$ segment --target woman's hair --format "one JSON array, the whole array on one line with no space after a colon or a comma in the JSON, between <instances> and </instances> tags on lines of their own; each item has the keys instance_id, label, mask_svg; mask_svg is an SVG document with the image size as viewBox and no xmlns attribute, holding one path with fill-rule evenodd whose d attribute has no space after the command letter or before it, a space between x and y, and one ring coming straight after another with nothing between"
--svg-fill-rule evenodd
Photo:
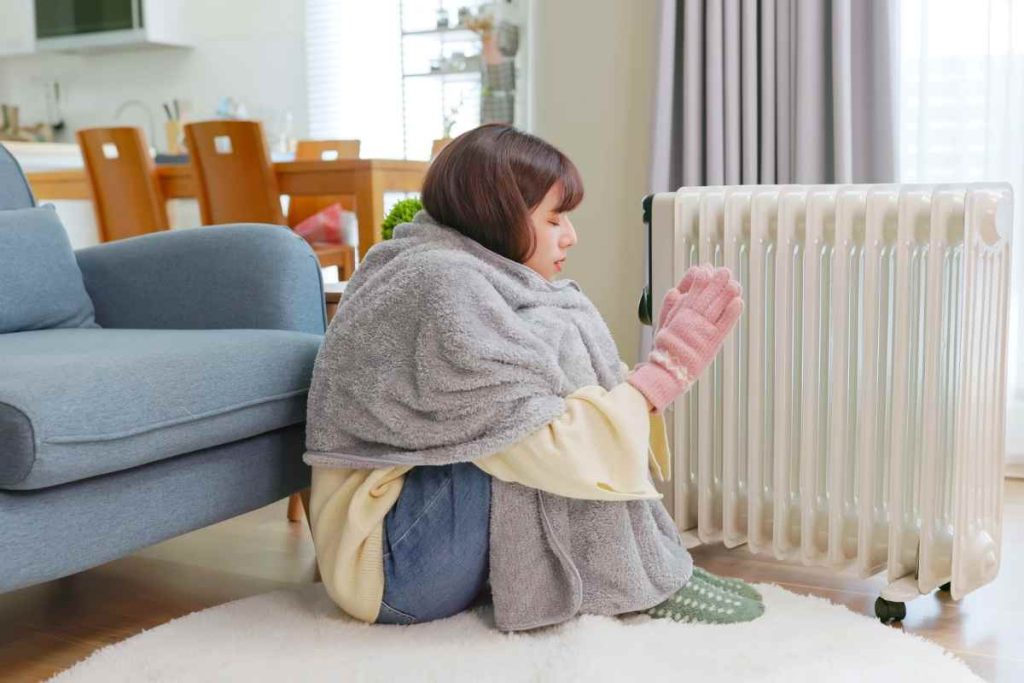
<instances>
[{"instance_id":1,"label":"woman's hair","mask_svg":"<svg viewBox=\"0 0 1024 683\"><path fill-rule=\"evenodd\" d=\"M572 210L582 201L584 192L581 176L573 163L558 149L537 137L503 124L487 124L460 135L447 145L432 162L426 176L421 195L423 206L433 219L460 232L502 256L523 263L532 255L535 245L529 214L542 200L552 186L560 181L562 197L556 209L559 213Z\"/></svg>"}]
</instances>

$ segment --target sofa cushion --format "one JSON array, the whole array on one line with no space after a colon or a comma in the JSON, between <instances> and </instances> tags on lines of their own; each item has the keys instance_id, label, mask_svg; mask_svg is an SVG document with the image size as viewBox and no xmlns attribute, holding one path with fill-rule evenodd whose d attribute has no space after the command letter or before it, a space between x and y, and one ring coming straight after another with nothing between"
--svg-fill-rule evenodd
<instances>
[{"instance_id":1,"label":"sofa cushion","mask_svg":"<svg viewBox=\"0 0 1024 683\"><path fill-rule=\"evenodd\" d=\"M5 333L39 329L95 327L93 304L86 291L81 273L67 235L52 206L8 210L0 210L0 333Z\"/></svg>"},{"instance_id":2,"label":"sofa cushion","mask_svg":"<svg viewBox=\"0 0 1024 683\"><path fill-rule=\"evenodd\" d=\"M120 470L252 436L303 422L313 365L322 337L313 334L276 330L172 330L62 329L0 334L0 488L11 490L36 489Z\"/></svg>"}]
</instances>

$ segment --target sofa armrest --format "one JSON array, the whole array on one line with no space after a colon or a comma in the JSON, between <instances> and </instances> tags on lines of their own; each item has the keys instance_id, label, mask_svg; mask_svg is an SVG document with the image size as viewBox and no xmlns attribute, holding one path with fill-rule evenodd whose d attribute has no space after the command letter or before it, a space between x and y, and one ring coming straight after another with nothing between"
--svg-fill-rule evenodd
<instances>
[{"instance_id":1,"label":"sofa armrest","mask_svg":"<svg viewBox=\"0 0 1024 683\"><path fill-rule=\"evenodd\" d=\"M94 303L97 322L101 327L151 329L277 329L323 334L327 324L321 276L316 256L305 240L284 227L253 224L240 224L156 233L81 249L75 253L88 291Z\"/></svg>"}]
</instances>

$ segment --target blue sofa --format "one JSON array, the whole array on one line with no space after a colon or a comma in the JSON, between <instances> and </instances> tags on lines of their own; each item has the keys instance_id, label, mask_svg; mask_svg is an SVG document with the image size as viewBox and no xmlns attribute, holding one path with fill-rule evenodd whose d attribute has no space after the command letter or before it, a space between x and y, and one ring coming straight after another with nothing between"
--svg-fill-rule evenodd
<instances>
[{"instance_id":1,"label":"blue sofa","mask_svg":"<svg viewBox=\"0 0 1024 683\"><path fill-rule=\"evenodd\" d=\"M253 510L309 486L309 469L302 463L306 394L326 321L319 266L305 241L283 227L240 225L160 233L73 251L53 208L37 207L17 162L0 145L0 593L63 576L106 562L159 541Z\"/></svg>"}]
</instances>

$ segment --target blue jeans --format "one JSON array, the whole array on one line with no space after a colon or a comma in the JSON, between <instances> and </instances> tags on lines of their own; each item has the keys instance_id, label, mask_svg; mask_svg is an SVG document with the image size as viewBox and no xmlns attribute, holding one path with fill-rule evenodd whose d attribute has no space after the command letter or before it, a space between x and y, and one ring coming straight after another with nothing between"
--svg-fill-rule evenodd
<instances>
[{"instance_id":1,"label":"blue jeans","mask_svg":"<svg viewBox=\"0 0 1024 683\"><path fill-rule=\"evenodd\" d=\"M406 475L399 499L385 517L383 528L383 553L385 588L377 623L392 624L410 624L448 617L467 609L482 592L488 579L489 527L491 492L491 477L472 463L458 463L452 465L415 467Z\"/></svg>"}]
</instances>

